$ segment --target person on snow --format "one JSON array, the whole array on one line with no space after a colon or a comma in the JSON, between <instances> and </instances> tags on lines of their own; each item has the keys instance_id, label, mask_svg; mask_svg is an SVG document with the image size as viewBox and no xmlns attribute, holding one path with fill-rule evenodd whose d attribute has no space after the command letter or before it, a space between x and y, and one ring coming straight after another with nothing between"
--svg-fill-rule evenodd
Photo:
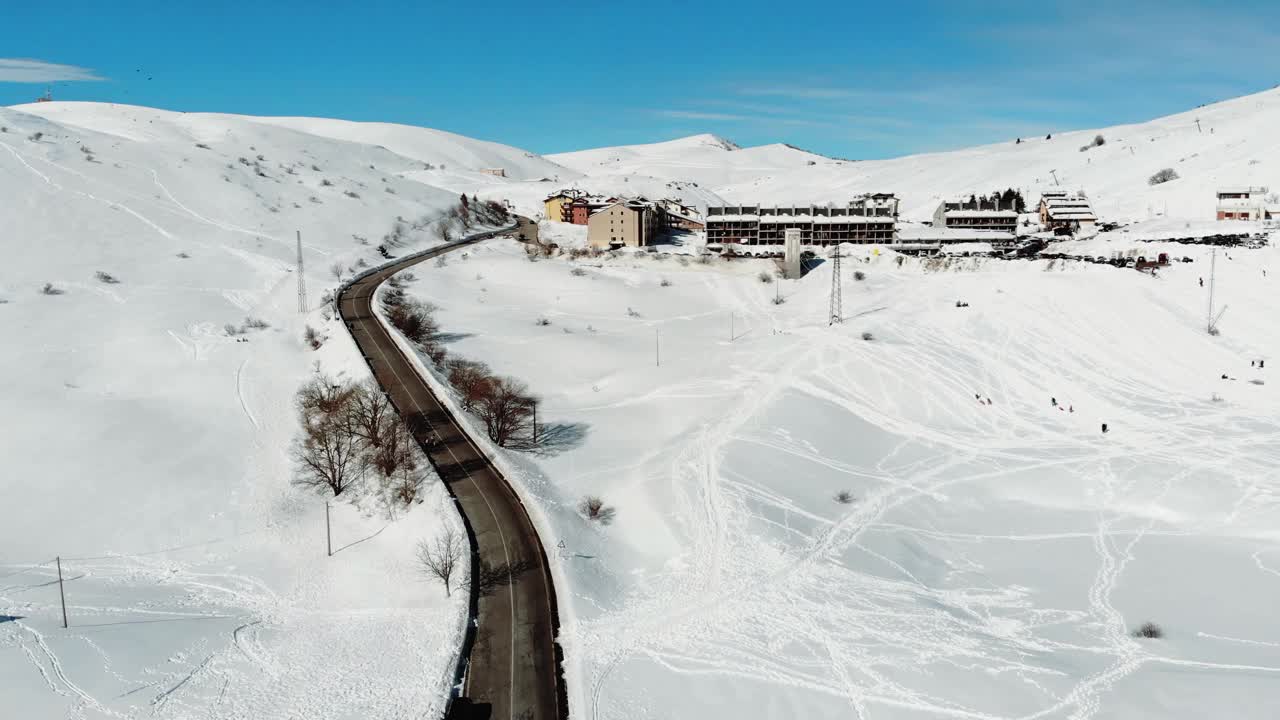
<instances>
[{"instance_id":1,"label":"person on snow","mask_svg":"<svg viewBox=\"0 0 1280 720\"><path fill-rule=\"evenodd\" d=\"M1108 424L1106 423L1102 423L1101 426L1101 432L1104 433L1104 434L1108 432Z\"/></svg>"},{"instance_id":2,"label":"person on snow","mask_svg":"<svg viewBox=\"0 0 1280 720\"><path fill-rule=\"evenodd\" d=\"M1073 405L1071 406L1069 406L1068 411L1070 413L1074 413Z\"/></svg>"},{"instance_id":3,"label":"person on snow","mask_svg":"<svg viewBox=\"0 0 1280 720\"><path fill-rule=\"evenodd\" d=\"M1058 406L1058 404L1055 397L1051 397L1051 404L1054 408Z\"/></svg>"},{"instance_id":4,"label":"person on snow","mask_svg":"<svg viewBox=\"0 0 1280 720\"><path fill-rule=\"evenodd\" d=\"M1204 286L1203 278L1201 276L1199 279L1199 286L1202 287Z\"/></svg>"}]
</instances>

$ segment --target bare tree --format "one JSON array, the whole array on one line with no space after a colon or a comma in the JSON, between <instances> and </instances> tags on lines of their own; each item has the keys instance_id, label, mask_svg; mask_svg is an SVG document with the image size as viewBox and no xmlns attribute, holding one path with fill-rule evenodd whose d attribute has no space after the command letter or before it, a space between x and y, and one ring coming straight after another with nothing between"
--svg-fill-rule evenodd
<instances>
[{"instance_id":1,"label":"bare tree","mask_svg":"<svg viewBox=\"0 0 1280 720\"><path fill-rule=\"evenodd\" d=\"M455 528L449 526L429 542L424 540L417 544L416 555L421 571L428 577L434 577L444 584L447 596L451 595L451 578L459 566L464 554L464 545L462 536Z\"/></svg>"},{"instance_id":2,"label":"bare tree","mask_svg":"<svg viewBox=\"0 0 1280 720\"><path fill-rule=\"evenodd\" d=\"M610 524L616 515L616 510L614 507L605 505L602 499L596 496L585 496L580 502L578 508L581 513L587 518L605 525Z\"/></svg>"},{"instance_id":3,"label":"bare tree","mask_svg":"<svg viewBox=\"0 0 1280 720\"><path fill-rule=\"evenodd\" d=\"M536 409L537 401L527 393L527 387L522 383L510 378L501 377L493 379L484 385L482 393L476 404L477 413L484 423L490 439L500 446L505 446L529 425Z\"/></svg>"},{"instance_id":4,"label":"bare tree","mask_svg":"<svg viewBox=\"0 0 1280 720\"><path fill-rule=\"evenodd\" d=\"M342 281L341 280L344 273L344 270L340 263L334 263L330 268L330 272L336 280Z\"/></svg>"},{"instance_id":5,"label":"bare tree","mask_svg":"<svg viewBox=\"0 0 1280 720\"><path fill-rule=\"evenodd\" d=\"M294 479L297 484L319 488L328 488L337 497L361 476L363 467L359 444L353 436L343 430L341 424L327 418L304 423L304 435L295 443L294 458L298 466L298 473Z\"/></svg>"},{"instance_id":6,"label":"bare tree","mask_svg":"<svg viewBox=\"0 0 1280 720\"><path fill-rule=\"evenodd\" d=\"M839 504L849 504L853 503L855 498L851 492L847 490L842 490L837 492L834 498Z\"/></svg>"},{"instance_id":7,"label":"bare tree","mask_svg":"<svg viewBox=\"0 0 1280 720\"><path fill-rule=\"evenodd\" d=\"M459 358L455 358L448 361L447 365L448 379L450 383L458 392L461 397L462 408L469 412L473 411L479 401L487 393L487 386L492 380L491 372L486 363Z\"/></svg>"},{"instance_id":8,"label":"bare tree","mask_svg":"<svg viewBox=\"0 0 1280 720\"><path fill-rule=\"evenodd\" d=\"M373 379L367 379L352 388L350 400L345 406L344 422L349 432L361 440L371 448L379 448L383 443L389 431L396 425L401 425L388 398Z\"/></svg>"},{"instance_id":9,"label":"bare tree","mask_svg":"<svg viewBox=\"0 0 1280 720\"><path fill-rule=\"evenodd\" d=\"M317 375L302 385L296 396L296 404L304 420L304 424L310 424L321 416L340 416L351 401L354 389L350 383L341 382L324 375Z\"/></svg>"}]
</instances>

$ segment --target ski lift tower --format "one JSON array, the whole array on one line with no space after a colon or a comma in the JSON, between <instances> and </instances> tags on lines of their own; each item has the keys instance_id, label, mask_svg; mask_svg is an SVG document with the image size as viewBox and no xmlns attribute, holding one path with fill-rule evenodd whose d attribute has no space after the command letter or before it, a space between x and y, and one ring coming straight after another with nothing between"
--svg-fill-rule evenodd
<instances>
[{"instance_id":1,"label":"ski lift tower","mask_svg":"<svg viewBox=\"0 0 1280 720\"><path fill-rule=\"evenodd\" d=\"M840 243L836 241L831 255L832 265L832 281L829 308L829 326L843 322L842 303L842 288Z\"/></svg>"}]
</instances>

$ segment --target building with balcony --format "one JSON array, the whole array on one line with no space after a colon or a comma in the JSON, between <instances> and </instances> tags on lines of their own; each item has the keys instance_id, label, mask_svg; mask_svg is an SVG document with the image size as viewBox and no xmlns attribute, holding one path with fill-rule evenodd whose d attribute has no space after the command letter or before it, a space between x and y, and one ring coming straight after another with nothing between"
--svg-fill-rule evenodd
<instances>
[{"instance_id":1,"label":"building with balcony","mask_svg":"<svg viewBox=\"0 0 1280 720\"><path fill-rule=\"evenodd\" d=\"M892 244L896 238L898 202L894 194L880 194L858 196L843 207L819 206L771 206L749 205L708 207L705 222L707 244L783 245L787 230L799 230L801 244L823 246L842 243L873 244Z\"/></svg>"},{"instance_id":2,"label":"building with balcony","mask_svg":"<svg viewBox=\"0 0 1280 720\"><path fill-rule=\"evenodd\" d=\"M1217 220L1266 220L1269 214L1266 199L1268 192L1268 187L1248 187L1243 186L1220 188L1217 192Z\"/></svg>"}]
</instances>

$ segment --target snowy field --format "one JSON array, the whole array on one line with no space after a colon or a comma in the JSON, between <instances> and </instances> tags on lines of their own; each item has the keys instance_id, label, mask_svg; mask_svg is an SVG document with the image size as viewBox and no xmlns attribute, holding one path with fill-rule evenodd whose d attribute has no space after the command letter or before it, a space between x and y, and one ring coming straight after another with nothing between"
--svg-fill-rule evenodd
<instances>
[{"instance_id":1,"label":"snowy field","mask_svg":"<svg viewBox=\"0 0 1280 720\"><path fill-rule=\"evenodd\" d=\"M778 289L755 278L764 261L688 265L642 258L578 262L587 275L571 276L569 260L527 261L515 243L494 241L443 268L423 269L414 291L440 305L444 329L462 336L449 349L526 381L545 399L545 423L577 425L584 438L548 455L513 457L564 546L557 555L571 588L561 588L574 711L580 717L1209 717L1271 717L1280 699L1280 630L1271 598L1280 588L1277 386L1249 360L1273 357L1280 335L1271 321L1280 304L1260 269L1280 265L1275 249L1237 250L1219 262L1219 302L1230 306L1217 339L1204 333L1206 251L1153 277L1105 266L956 259L949 268L864 252L845 269L845 324L827 327L829 266ZM593 525L575 509L586 494L599 495L619 513L611 526ZM1163 640L1138 640L1129 634L1147 620L1165 628Z\"/></svg>"}]
</instances>

